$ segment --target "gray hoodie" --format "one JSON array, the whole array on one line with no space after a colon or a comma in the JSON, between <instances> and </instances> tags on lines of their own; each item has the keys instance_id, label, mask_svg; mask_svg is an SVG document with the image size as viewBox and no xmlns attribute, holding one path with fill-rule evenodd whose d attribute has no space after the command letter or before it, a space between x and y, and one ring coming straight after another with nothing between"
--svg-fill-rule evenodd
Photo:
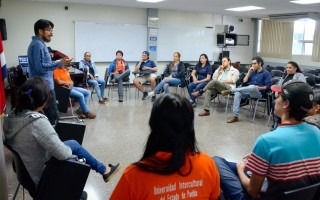
<instances>
[{"instance_id":1,"label":"gray hoodie","mask_svg":"<svg viewBox=\"0 0 320 200\"><path fill-rule=\"evenodd\" d=\"M54 129L45 115L35 112L27 110L21 113L15 114L13 110L9 115L4 118L4 122L3 126L4 136L6 141L14 150L18 152L30 175L34 183L38 185L40 179L45 166L45 162L52 156L60 160L65 160L72 156L72 152L70 148L63 143L59 138L57 134Z\"/></svg>"}]
</instances>

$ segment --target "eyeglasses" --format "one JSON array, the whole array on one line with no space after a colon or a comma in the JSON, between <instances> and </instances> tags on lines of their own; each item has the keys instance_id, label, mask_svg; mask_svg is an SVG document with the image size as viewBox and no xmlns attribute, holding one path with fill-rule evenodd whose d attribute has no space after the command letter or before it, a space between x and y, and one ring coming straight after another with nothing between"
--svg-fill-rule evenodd
<instances>
[{"instance_id":1,"label":"eyeglasses","mask_svg":"<svg viewBox=\"0 0 320 200\"><path fill-rule=\"evenodd\" d=\"M43 30L51 32L53 32L53 29L51 28L44 28Z\"/></svg>"}]
</instances>

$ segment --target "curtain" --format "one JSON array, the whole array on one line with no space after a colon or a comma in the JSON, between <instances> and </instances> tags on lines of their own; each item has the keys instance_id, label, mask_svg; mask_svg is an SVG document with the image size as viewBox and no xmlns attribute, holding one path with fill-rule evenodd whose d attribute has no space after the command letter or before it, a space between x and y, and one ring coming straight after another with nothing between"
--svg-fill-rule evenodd
<instances>
[{"instance_id":1,"label":"curtain","mask_svg":"<svg viewBox=\"0 0 320 200\"><path fill-rule=\"evenodd\" d=\"M317 20L316 23L314 35L313 44L312 61L315 62L320 62L320 20Z\"/></svg>"},{"instance_id":2,"label":"curtain","mask_svg":"<svg viewBox=\"0 0 320 200\"><path fill-rule=\"evenodd\" d=\"M265 57L275 58L290 59L292 58L292 49L293 37L294 23L292 22L281 22L269 20L262 20L261 35L260 52L260 56Z\"/></svg>"}]
</instances>

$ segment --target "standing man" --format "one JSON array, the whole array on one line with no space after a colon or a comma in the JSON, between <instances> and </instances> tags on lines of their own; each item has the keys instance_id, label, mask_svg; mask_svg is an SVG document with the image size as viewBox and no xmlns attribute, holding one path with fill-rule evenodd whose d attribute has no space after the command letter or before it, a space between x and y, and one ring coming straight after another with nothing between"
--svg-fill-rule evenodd
<instances>
[{"instance_id":1,"label":"standing man","mask_svg":"<svg viewBox=\"0 0 320 200\"><path fill-rule=\"evenodd\" d=\"M229 57L223 57L222 60L222 65L220 65L218 69L214 72L213 76L213 80L208 83L205 87L198 92L196 92L192 93L193 96L198 97L205 93L204 107L203 110L205 110L197 115L201 116L206 116L210 115L210 110L209 108L211 99L216 97L218 93L221 93L221 91L229 89L234 88L236 87L236 83L239 78L239 71L231 65L231 61Z\"/></svg>"},{"instance_id":2,"label":"standing man","mask_svg":"<svg viewBox=\"0 0 320 200\"><path fill-rule=\"evenodd\" d=\"M46 81L50 91L51 97L48 101L46 108L44 110L45 115L47 116L53 126L58 118L58 111L56 103L56 96L54 91L53 70L63 65L68 65L73 60L66 57L56 61L52 61L49 51L44 42L50 42L53 35L53 31L54 25L51 21L43 19L39 19L34 25L34 30L35 36L32 37L32 40L28 48L29 72L29 76L32 77L38 76L43 78Z\"/></svg>"},{"instance_id":3,"label":"standing man","mask_svg":"<svg viewBox=\"0 0 320 200\"><path fill-rule=\"evenodd\" d=\"M271 87L276 96L274 114L281 118L282 123L273 131L260 135L257 139L251 154L245 157L243 162L237 163L229 162L222 158L216 156L213 158L219 170L221 187L225 196L229 199L240 199L244 200L255 199L259 194L262 199L270 199L274 200L283 199L283 192L300 188L316 183L320 182L320 168L319 164L320 160L320 130L315 126L306 123L302 121L313 105L313 100L314 96L312 88L306 83L299 81L290 81L281 87L275 86ZM266 183L265 179L269 180Z\"/></svg>"},{"instance_id":4,"label":"standing man","mask_svg":"<svg viewBox=\"0 0 320 200\"><path fill-rule=\"evenodd\" d=\"M104 92L106 84L104 80L100 78L94 62L91 59L91 53L89 52L85 52L84 55L84 59L80 61L79 65L79 69L84 71L85 69L87 72L87 80L88 84L92 85L94 88L98 97L100 105L101 104L105 104L108 99L109 98L104 97ZM100 83L100 88L99 86Z\"/></svg>"},{"instance_id":5,"label":"standing man","mask_svg":"<svg viewBox=\"0 0 320 200\"><path fill-rule=\"evenodd\" d=\"M249 69L248 72L244 78L243 83L248 84L248 86L236 88L233 88L226 90L221 91L221 94L225 96L231 93L235 94L234 98L233 109L233 116L228 118L227 123L239 122L238 121L240 103L241 99L250 98L254 98L259 99L264 96L266 95L266 91L269 90L272 83L271 80L271 76L269 72L262 67L264 63L262 58L260 57L256 57L252 58L252 65Z\"/></svg>"},{"instance_id":6,"label":"standing man","mask_svg":"<svg viewBox=\"0 0 320 200\"><path fill-rule=\"evenodd\" d=\"M143 51L142 56L139 62L138 61L135 67L135 73L139 73L139 76L134 79L133 82L139 91L141 91L143 94L142 100L146 100L148 95L148 92L146 92L142 85L148 81L150 81L152 91L154 91L154 90L156 86L156 82L157 74L156 76L157 68L157 67L153 60L149 60L149 52L147 51ZM155 99L155 95L151 97L153 102Z\"/></svg>"}]
</instances>

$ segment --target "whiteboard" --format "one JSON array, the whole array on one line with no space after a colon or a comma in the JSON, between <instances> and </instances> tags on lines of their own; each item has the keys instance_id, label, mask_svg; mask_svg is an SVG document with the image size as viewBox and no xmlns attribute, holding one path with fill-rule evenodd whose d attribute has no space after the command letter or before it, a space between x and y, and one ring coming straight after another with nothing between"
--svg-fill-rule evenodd
<instances>
[{"instance_id":1,"label":"whiteboard","mask_svg":"<svg viewBox=\"0 0 320 200\"><path fill-rule=\"evenodd\" d=\"M85 52L91 52L92 60L96 62L109 62L115 60L115 54L117 50L122 50L124 53L124 59L128 61L138 61L141 57L142 52L147 49L147 29L146 25L122 24L112 24L101 22L93 22L75 21L75 61L79 61L82 60Z\"/></svg>"},{"instance_id":2,"label":"whiteboard","mask_svg":"<svg viewBox=\"0 0 320 200\"><path fill-rule=\"evenodd\" d=\"M214 48L214 28L184 27L164 26L160 26L158 32L158 45L157 52L158 50L157 59L159 61L171 61L173 56L173 52L177 51L181 53L181 61L198 61L201 54L204 53L208 55L210 62L213 58Z\"/></svg>"}]
</instances>

